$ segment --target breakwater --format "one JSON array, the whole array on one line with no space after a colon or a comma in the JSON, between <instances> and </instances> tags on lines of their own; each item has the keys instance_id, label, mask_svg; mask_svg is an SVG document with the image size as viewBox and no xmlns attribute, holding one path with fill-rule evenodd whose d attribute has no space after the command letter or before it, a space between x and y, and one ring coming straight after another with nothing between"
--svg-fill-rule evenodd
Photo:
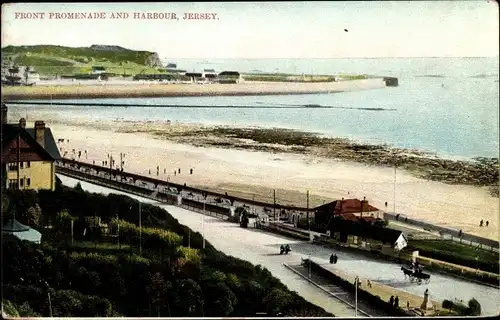
<instances>
[{"instance_id":1,"label":"breakwater","mask_svg":"<svg viewBox=\"0 0 500 320\"><path fill-rule=\"evenodd\" d=\"M368 79L337 82L304 83L282 82L272 82L258 83L247 82L235 84L210 84L206 85L192 84L135 83L130 81L126 84L110 81L92 84L72 83L48 85L40 84L32 87L2 86L2 100L30 100L53 99L67 99L122 98L159 97L216 96L245 96L307 94L321 94L382 88L386 87L385 82L380 79Z\"/></svg>"}]
</instances>

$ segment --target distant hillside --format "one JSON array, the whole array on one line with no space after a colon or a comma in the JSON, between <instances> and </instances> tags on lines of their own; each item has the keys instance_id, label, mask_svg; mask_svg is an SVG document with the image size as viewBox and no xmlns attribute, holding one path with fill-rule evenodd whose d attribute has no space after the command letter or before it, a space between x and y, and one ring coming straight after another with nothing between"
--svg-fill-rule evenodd
<instances>
[{"instance_id":1,"label":"distant hillside","mask_svg":"<svg viewBox=\"0 0 500 320\"><path fill-rule=\"evenodd\" d=\"M130 50L116 45L93 45L89 47L70 47L50 45L36 45L34 46L8 46L1 49L3 64L8 62L18 65L26 65L33 66L42 73L55 74L79 72L85 72L90 69L92 65L98 65L110 68L122 68L133 69L162 67L158 54L154 52Z\"/></svg>"}]
</instances>

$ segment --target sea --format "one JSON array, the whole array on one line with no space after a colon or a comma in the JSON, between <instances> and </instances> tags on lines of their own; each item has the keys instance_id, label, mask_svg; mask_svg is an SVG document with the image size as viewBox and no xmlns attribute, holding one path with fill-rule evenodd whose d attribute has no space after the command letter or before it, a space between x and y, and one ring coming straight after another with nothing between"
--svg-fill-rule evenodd
<instances>
[{"instance_id":1,"label":"sea","mask_svg":"<svg viewBox=\"0 0 500 320\"><path fill-rule=\"evenodd\" d=\"M289 128L322 134L327 136L348 138L359 142L373 144L386 144L393 147L417 149L445 158L456 159L470 159L476 157L499 157L499 57L488 58L381 58L359 59L273 59L263 60L223 59L206 61L202 59L177 59L169 62L177 63L178 68L198 71L204 68L213 68L217 71L232 70L243 72L289 73L310 75L327 74L361 74L381 76L393 76L399 78L399 86L353 92L322 94L254 96L178 97L118 99L53 100L63 102L101 102L131 105L127 107L65 106L17 106L21 108L55 111L68 118L145 121L165 120L215 125L229 125ZM212 106L252 106L249 108L176 108L175 105ZM336 108L282 108L278 107L308 105L336 106ZM174 105L170 107L134 107L134 104L163 105ZM261 108L264 106L274 106L278 108ZM376 111L364 109L381 108Z\"/></svg>"}]
</instances>

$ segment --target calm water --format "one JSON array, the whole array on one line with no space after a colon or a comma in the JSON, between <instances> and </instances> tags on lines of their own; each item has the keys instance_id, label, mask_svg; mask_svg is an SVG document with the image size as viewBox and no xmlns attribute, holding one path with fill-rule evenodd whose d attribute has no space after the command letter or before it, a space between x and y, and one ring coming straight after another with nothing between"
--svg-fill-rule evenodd
<instances>
[{"instance_id":1,"label":"calm water","mask_svg":"<svg viewBox=\"0 0 500 320\"><path fill-rule=\"evenodd\" d=\"M283 127L317 132L331 136L346 137L370 143L387 143L394 146L415 148L432 152L445 157L457 158L480 156L499 157L499 89L498 76L499 58L404 58L400 59L381 59L253 60L215 60L203 62L199 60L176 60L179 68L200 70L204 67L213 67L218 71L227 70L275 72L335 74L341 73L383 75L399 77L399 87L347 93L281 96L149 98L131 99L93 99L84 101L135 104L234 105L252 105L255 109L166 108L132 107L123 108L98 107L36 106L37 109L56 110L68 118L118 119L133 120L166 120L212 124L255 125L270 127ZM315 104L341 107L362 108L393 108L397 111L375 111L332 109L259 109L261 105L298 105Z\"/></svg>"}]
</instances>

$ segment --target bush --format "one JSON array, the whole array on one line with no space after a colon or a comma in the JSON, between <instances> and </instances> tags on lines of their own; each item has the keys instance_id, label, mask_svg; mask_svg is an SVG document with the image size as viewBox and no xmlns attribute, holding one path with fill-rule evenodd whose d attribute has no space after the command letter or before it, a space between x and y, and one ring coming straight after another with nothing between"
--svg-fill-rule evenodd
<instances>
[{"instance_id":1,"label":"bush","mask_svg":"<svg viewBox=\"0 0 500 320\"><path fill-rule=\"evenodd\" d=\"M448 300L443 300L442 305L443 308L445 309L452 310L454 306L454 303L452 301Z\"/></svg>"},{"instance_id":2,"label":"bush","mask_svg":"<svg viewBox=\"0 0 500 320\"><path fill-rule=\"evenodd\" d=\"M460 302L455 302L448 300L444 300L441 306L445 309L451 310L462 316L477 316L481 315L481 306L477 300L473 298L473 299L469 300L468 305L468 306Z\"/></svg>"},{"instance_id":3,"label":"bush","mask_svg":"<svg viewBox=\"0 0 500 320\"><path fill-rule=\"evenodd\" d=\"M96 216L111 223L111 231L114 235L120 225L120 243L125 244L121 250L117 245L97 241L75 245L59 244L56 240L39 245L20 241L14 237L4 237L4 259L1 264L5 276L3 286L5 299L9 300L22 316L49 315L47 289L51 295L54 316L67 316L82 317L97 316L106 317L120 315L131 317L150 316L201 316L205 315L246 317L255 315L255 310L286 314L308 314L322 316L331 315L312 305L288 289L266 269L227 255L216 250L207 241L206 248L202 249L202 236L181 224L163 209L150 205L142 204L143 222L142 234L143 246L142 256L137 255L139 229L137 225L138 202L128 197L115 195L104 196L61 186L55 191L39 192L39 204L44 215L47 211L54 215L54 228L43 230L45 240L48 233L57 232L67 238L72 218L89 228L85 218Z\"/></svg>"},{"instance_id":4,"label":"bush","mask_svg":"<svg viewBox=\"0 0 500 320\"><path fill-rule=\"evenodd\" d=\"M481 306L479 302L476 299L472 298L468 303L469 311L469 315L472 316L480 316L481 314Z\"/></svg>"}]
</instances>

